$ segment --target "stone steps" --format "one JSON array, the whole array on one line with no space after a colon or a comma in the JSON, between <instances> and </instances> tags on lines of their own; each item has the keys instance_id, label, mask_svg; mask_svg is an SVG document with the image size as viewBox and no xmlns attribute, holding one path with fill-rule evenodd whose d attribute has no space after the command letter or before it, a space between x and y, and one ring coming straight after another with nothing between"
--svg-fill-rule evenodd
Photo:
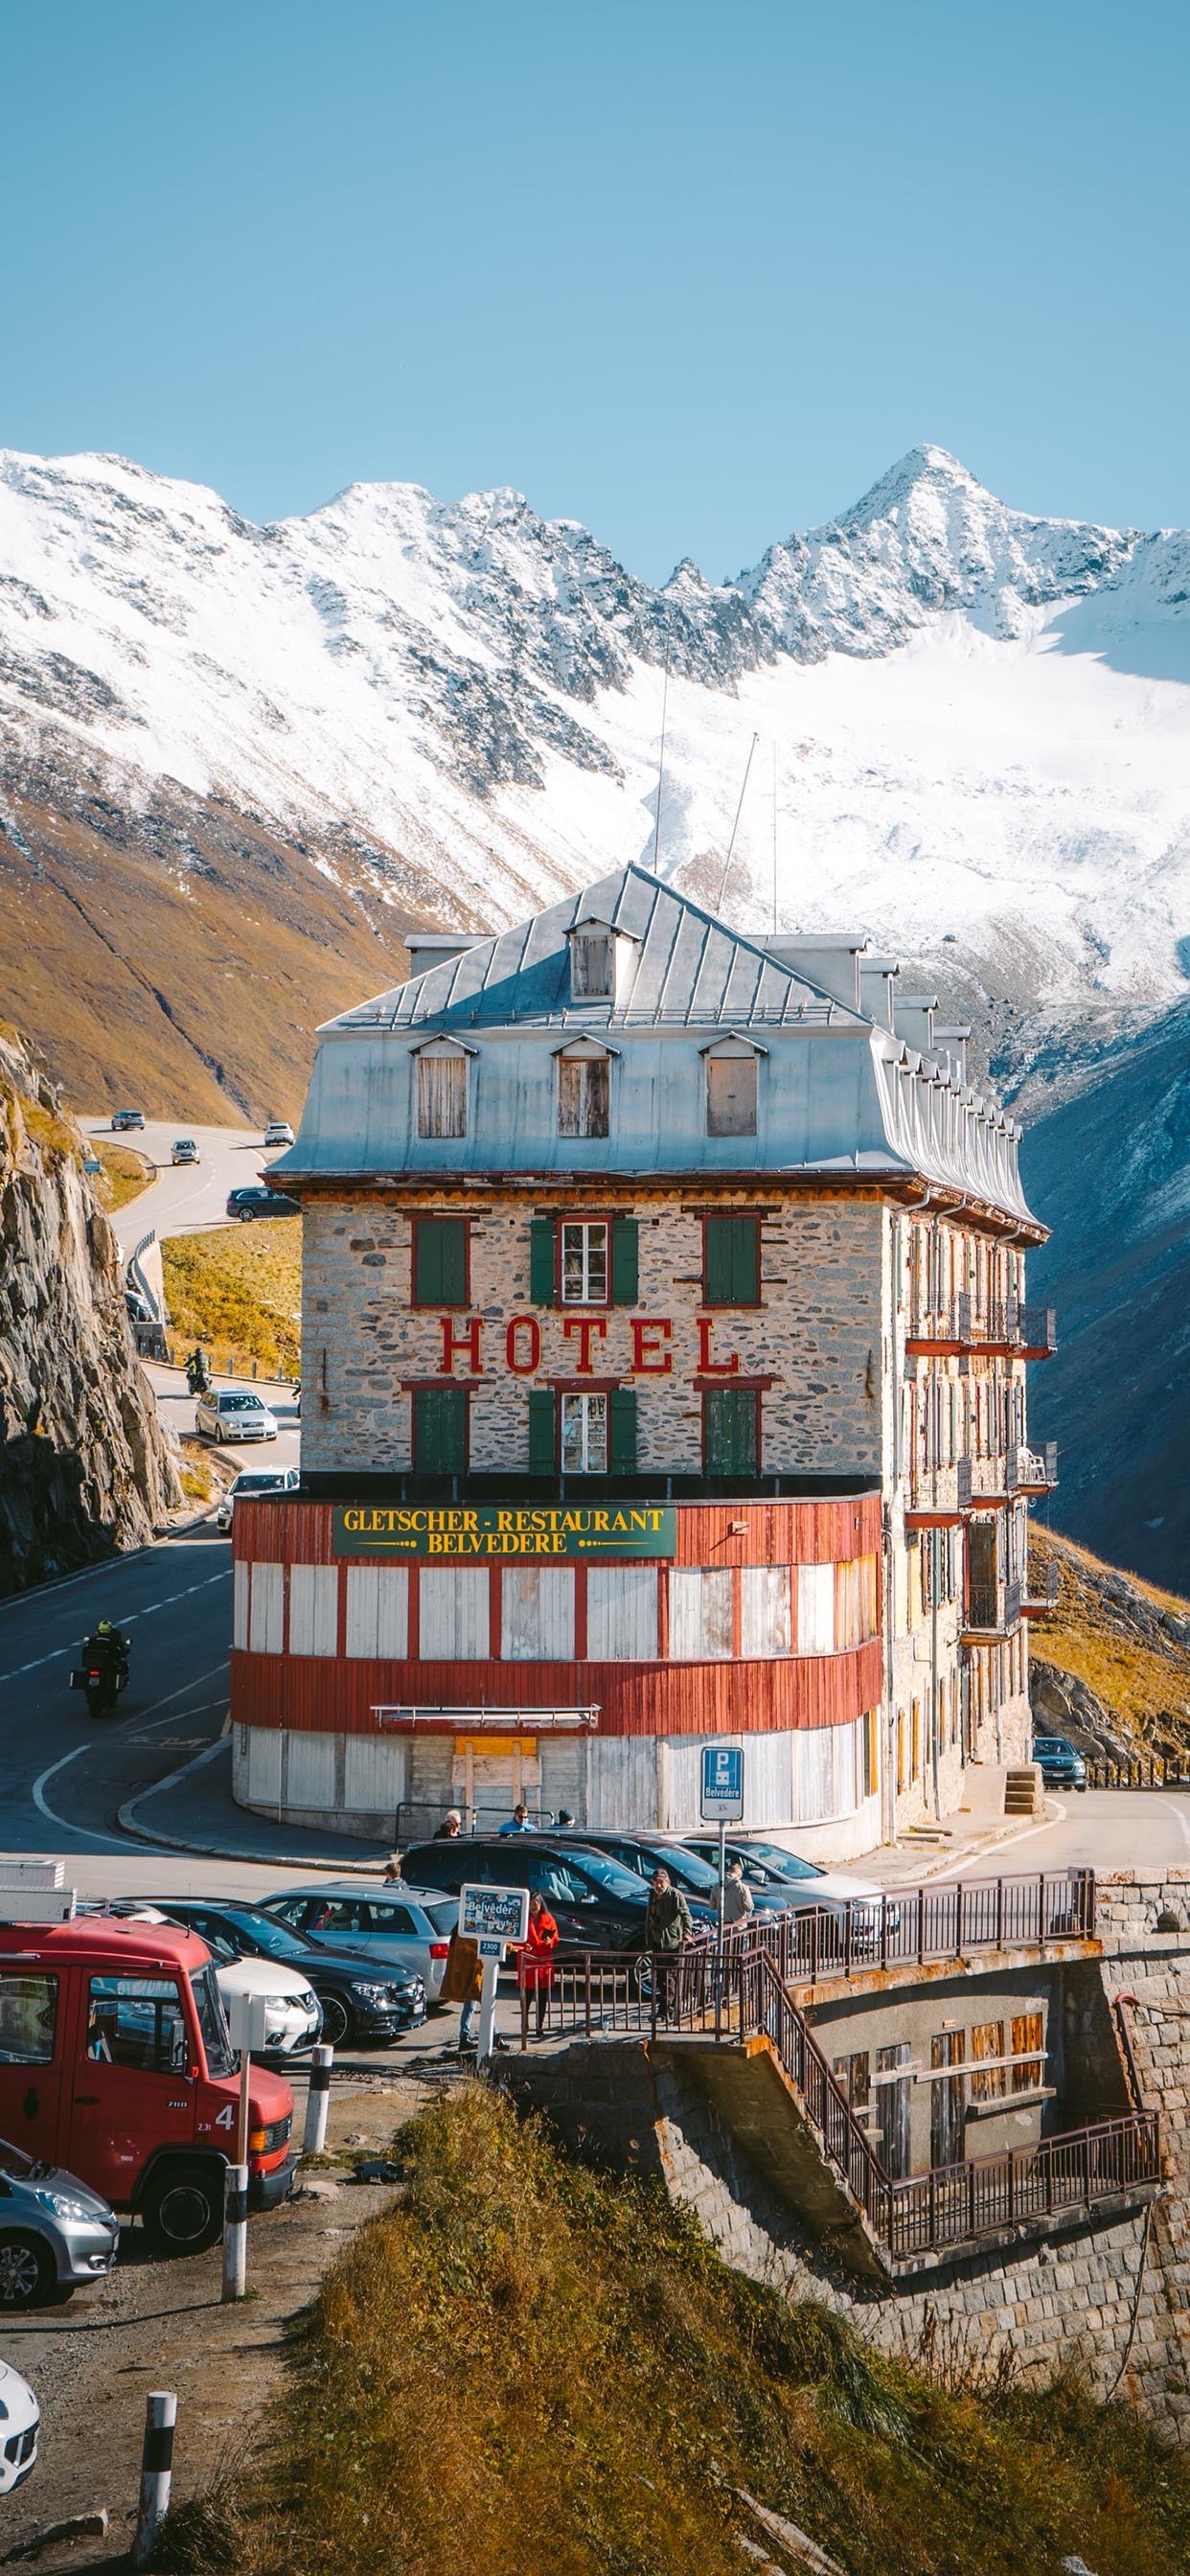
<instances>
[{"instance_id":1,"label":"stone steps","mask_svg":"<svg viewBox=\"0 0 1190 2576\"><path fill-rule=\"evenodd\" d=\"M1007 1768L1004 1795L1004 1812L1006 1816L1041 1816L1044 1812L1043 1784L1040 1769L1034 1765Z\"/></svg>"}]
</instances>

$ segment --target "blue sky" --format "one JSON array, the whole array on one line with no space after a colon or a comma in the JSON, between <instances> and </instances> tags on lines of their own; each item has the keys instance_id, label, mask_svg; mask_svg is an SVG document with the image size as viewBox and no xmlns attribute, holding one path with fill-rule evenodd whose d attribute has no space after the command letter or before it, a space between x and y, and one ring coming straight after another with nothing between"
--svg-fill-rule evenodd
<instances>
[{"instance_id":1,"label":"blue sky","mask_svg":"<svg viewBox=\"0 0 1190 2576\"><path fill-rule=\"evenodd\" d=\"M938 440L1019 507L1145 526L1189 521L1186 106L1190 12L1158 0L883 6L743 0L552 5L279 0L47 0L4 15L6 257L0 287L0 444L39 450L111 449L214 486L256 520L313 507L351 479L417 479L441 495L515 483L542 512L583 518L637 573L660 578L687 552L714 578L753 560L774 537L834 514L917 440Z\"/></svg>"}]
</instances>

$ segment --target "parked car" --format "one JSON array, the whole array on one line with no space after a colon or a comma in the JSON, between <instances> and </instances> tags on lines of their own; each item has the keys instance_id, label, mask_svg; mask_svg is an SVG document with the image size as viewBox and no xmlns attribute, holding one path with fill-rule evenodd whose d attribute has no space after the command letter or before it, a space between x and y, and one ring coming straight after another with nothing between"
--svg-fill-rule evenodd
<instances>
[{"instance_id":1,"label":"parked car","mask_svg":"<svg viewBox=\"0 0 1190 2576\"><path fill-rule=\"evenodd\" d=\"M121 1109L112 1114L111 1129L113 1133L143 1130L145 1125L144 1113L137 1109Z\"/></svg>"},{"instance_id":2,"label":"parked car","mask_svg":"<svg viewBox=\"0 0 1190 2576\"><path fill-rule=\"evenodd\" d=\"M1080 1751L1064 1737L1052 1735L1034 1736L1032 1747L1032 1760L1040 1769L1045 1786L1062 1787L1085 1792L1087 1785L1086 1762Z\"/></svg>"},{"instance_id":3,"label":"parked car","mask_svg":"<svg viewBox=\"0 0 1190 2576\"><path fill-rule=\"evenodd\" d=\"M265 2005L265 2038L259 2054L267 2060L287 2060L310 2051L322 2035L322 2016L318 2000L307 1978L290 1967L241 1953L216 1934L202 1934L210 1952L225 2010L233 1999L246 1995L263 1998ZM124 1918L149 1923L168 1924L177 1919L157 1904L120 1901L108 1910Z\"/></svg>"},{"instance_id":4,"label":"parked car","mask_svg":"<svg viewBox=\"0 0 1190 2576\"><path fill-rule=\"evenodd\" d=\"M355 1951L377 1963L411 1970L422 1978L428 2003L435 2004L444 1974L450 1935L458 1919L458 1904L444 1901L440 1893L423 1890L420 1883L373 1885L357 1881L288 1890L262 1901L262 1910L303 1937L338 1952Z\"/></svg>"},{"instance_id":5,"label":"parked car","mask_svg":"<svg viewBox=\"0 0 1190 2576\"><path fill-rule=\"evenodd\" d=\"M697 1899L718 1915L718 1861L716 1844L714 1861L678 1838L658 1835L578 1830L575 1834L575 1845L605 1852L649 1881L658 1866L666 1868L674 1884L690 1899ZM753 1890L754 1908L759 1915L787 1912L796 1901L788 1888L757 1888Z\"/></svg>"},{"instance_id":6,"label":"parked car","mask_svg":"<svg viewBox=\"0 0 1190 2576\"><path fill-rule=\"evenodd\" d=\"M216 1526L224 1534L231 1530L234 1502L243 1496L267 1493L288 1493L296 1490L300 1482L300 1472L296 1467L241 1472L221 1498L216 1511Z\"/></svg>"},{"instance_id":7,"label":"parked car","mask_svg":"<svg viewBox=\"0 0 1190 2576\"><path fill-rule=\"evenodd\" d=\"M283 1120L270 1120L265 1126L263 1142L266 1149L275 1147L292 1145L294 1141L294 1132L291 1125Z\"/></svg>"},{"instance_id":8,"label":"parked car","mask_svg":"<svg viewBox=\"0 0 1190 2576\"><path fill-rule=\"evenodd\" d=\"M0 2133L50 2164L60 2163L115 2207L138 2212L159 2252L194 2252L216 2241L222 2229L227 2163L234 2154L239 2095L238 2073L211 1956L202 1941L173 1923L125 1921L106 1915L50 1923L0 1922ZM293 2186L292 2091L283 2079L254 2061L249 2092L249 2205L264 2209L287 2197Z\"/></svg>"},{"instance_id":9,"label":"parked car","mask_svg":"<svg viewBox=\"0 0 1190 2576\"><path fill-rule=\"evenodd\" d=\"M558 1924L561 1945L565 1950L642 1949L649 1888L645 1879L605 1853L569 1840L533 1835L463 1837L412 1845L403 1858L411 1877L456 1894L466 1881L539 1890ZM695 1921L709 1927L715 1922L715 1910L698 1899L690 1902Z\"/></svg>"},{"instance_id":10,"label":"parked car","mask_svg":"<svg viewBox=\"0 0 1190 2576\"><path fill-rule=\"evenodd\" d=\"M225 1444L256 1440L272 1441L278 1434L277 1420L256 1392L250 1389L233 1388L210 1388L196 1400L195 1427L200 1435Z\"/></svg>"},{"instance_id":11,"label":"parked car","mask_svg":"<svg viewBox=\"0 0 1190 2576\"><path fill-rule=\"evenodd\" d=\"M300 1213L298 1200L260 1184L239 1186L230 1192L226 1204L226 1213L241 1222Z\"/></svg>"},{"instance_id":12,"label":"parked car","mask_svg":"<svg viewBox=\"0 0 1190 2576\"><path fill-rule=\"evenodd\" d=\"M58 2296L69 2297L74 2289L110 2272L118 2258L119 2222L109 2204L74 2175L50 2163L41 2162L7 2140L0 2140L0 2311L33 2307Z\"/></svg>"},{"instance_id":13,"label":"parked car","mask_svg":"<svg viewBox=\"0 0 1190 2576\"><path fill-rule=\"evenodd\" d=\"M171 1165L197 1165L200 1159L197 1145L194 1139L180 1138L175 1140L171 1148Z\"/></svg>"},{"instance_id":14,"label":"parked car","mask_svg":"<svg viewBox=\"0 0 1190 2576\"><path fill-rule=\"evenodd\" d=\"M10 2365L0 2361L0 2494L11 2492L29 2476L37 2462L40 2408L32 2388Z\"/></svg>"},{"instance_id":15,"label":"parked car","mask_svg":"<svg viewBox=\"0 0 1190 2576\"><path fill-rule=\"evenodd\" d=\"M334 1949L301 1935L256 1906L215 1899L169 1899L171 1919L186 1925L213 1949L216 1942L239 1957L282 1963L306 1979L318 1998L322 2014L322 2038L337 2048L344 2043L386 2045L423 2023L426 2017L425 1985L420 1974L410 1968L378 1967L363 1950Z\"/></svg>"},{"instance_id":16,"label":"parked car","mask_svg":"<svg viewBox=\"0 0 1190 2576\"><path fill-rule=\"evenodd\" d=\"M754 1838L735 1838L729 1835L726 1840L727 1859L740 1858L746 1883L752 1888L754 1900L760 1891L781 1891L786 1905L841 1911L847 1904L881 1899L885 1892L879 1884L847 1873L830 1872L770 1841ZM718 1837L715 1833L683 1838L691 1848L718 1863ZM890 1926L900 1917L890 1905L888 1919Z\"/></svg>"}]
</instances>

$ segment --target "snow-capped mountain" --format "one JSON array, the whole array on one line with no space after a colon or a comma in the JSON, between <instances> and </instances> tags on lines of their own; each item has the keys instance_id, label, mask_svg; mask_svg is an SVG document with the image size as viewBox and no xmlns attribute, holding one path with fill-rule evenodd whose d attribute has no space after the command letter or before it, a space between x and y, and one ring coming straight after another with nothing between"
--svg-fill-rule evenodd
<instances>
[{"instance_id":1,"label":"snow-capped mountain","mask_svg":"<svg viewBox=\"0 0 1190 2576\"><path fill-rule=\"evenodd\" d=\"M1190 535L1111 530L1009 511L941 449L915 450L835 523L774 545L755 569L713 585L688 561L658 590L635 579L580 525L542 519L508 490L443 505L414 485L355 486L309 516L256 528L210 493L108 457L0 457L0 923L20 958L6 1004L87 1100L126 1079L164 1107L289 1106L298 1095L314 1019L394 977L394 946L410 921L497 924L626 859L646 859L714 902L747 772L724 910L742 925L780 927L861 926L927 970L976 1021L1002 1078L1041 1081L1181 999L1190 899L1186 724L1190 708ZM656 788L664 703L665 763L658 828Z\"/></svg>"}]
</instances>

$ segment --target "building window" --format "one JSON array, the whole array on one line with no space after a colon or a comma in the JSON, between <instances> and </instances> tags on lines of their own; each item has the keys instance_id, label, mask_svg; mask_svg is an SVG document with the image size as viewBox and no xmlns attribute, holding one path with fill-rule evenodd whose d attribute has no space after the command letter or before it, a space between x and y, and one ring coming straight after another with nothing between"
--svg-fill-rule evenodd
<instances>
[{"instance_id":1,"label":"building window","mask_svg":"<svg viewBox=\"0 0 1190 2576\"><path fill-rule=\"evenodd\" d=\"M833 2071L836 2083L854 2113L868 2110L871 2094L870 2054L866 2051L858 2051L835 2058Z\"/></svg>"},{"instance_id":2,"label":"building window","mask_svg":"<svg viewBox=\"0 0 1190 2576\"><path fill-rule=\"evenodd\" d=\"M413 1219L412 1302L415 1307L462 1307L468 1304L467 1287L468 1220L462 1217L421 1217Z\"/></svg>"},{"instance_id":3,"label":"building window","mask_svg":"<svg viewBox=\"0 0 1190 2576\"><path fill-rule=\"evenodd\" d=\"M674 1660L729 1660L733 1650L733 1576L730 1568L671 1570L669 1577L669 1653Z\"/></svg>"},{"instance_id":4,"label":"building window","mask_svg":"<svg viewBox=\"0 0 1190 2576\"><path fill-rule=\"evenodd\" d=\"M655 1660L658 1652L658 1576L655 1568L635 1565L592 1565L587 1568L587 1655L592 1662L616 1659Z\"/></svg>"},{"instance_id":5,"label":"building window","mask_svg":"<svg viewBox=\"0 0 1190 2576\"><path fill-rule=\"evenodd\" d=\"M606 1138L609 1133L610 1066L607 1057L563 1057L558 1058L558 1131L561 1136L573 1138Z\"/></svg>"},{"instance_id":6,"label":"building window","mask_svg":"<svg viewBox=\"0 0 1190 2576\"><path fill-rule=\"evenodd\" d=\"M757 1132L757 1060L754 1053L740 1056L709 1056L706 1060L706 1133L712 1137L756 1136Z\"/></svg>"},{"instance_id":7,"label":"building window","mask_svg":"<svg viewBox=\"0 0 1190 2576\"><path fill-rule=\"evenodd\" d=\"M708 1306L754 1306L760 1301L759 1221L754 1215L708 1216L704 1221L704 1258L703 1303Z\"/></svg>"},{"instance_id":8,"label":"building window","mask_svg":"<svg viewBox=\"0 0 1190 2576\"><path fill-rule=\"evenodd\" d=\"M453 1475L465 1473L467 1462L467 1398L465 1389L457 1386L427 1386L414 1389L413 1397L413 1469L418 1474Z\"/></svg>"},{"instance_id":9,"label":"building window","mask_svg":"<svg viewBox=\"0 0 1190 2576\"><path fill-rule=\"evenodd\" d=\"M708 1476L752 1478L759 1472L760 1453L759 1392L754 1389L728 1386L704 1389L704 1469Z\"/></svg>"},{"instance_id":10,"label":"building window","mask_svg":"<svg viewBox=\"0 0 1190 2576\"><path fill-rule=\"evenodd\" d=\"M1042 2085L1044 2078L1044 2050L1043 2017L1041 2011L1031 2011L1012 2019L1012 2052L1015 2062L1012 2069L1012 2089L1014 2093L1034 2090Z\"/></svg>"},{"instance_id":11,"label":"building window","mask_svg":"<svg viewBox=\"0 0 1190 2576\"><path fill-rule=\"evenodd\" d=\"M803 1565L798 1568L797 1599L797 1652L803 1655L833 1654L836 1650L835 1613L835 1568L832 1563Z\"/></svg>"},{"instance_id":12,"label":"building window","mask_svg":"<svg viewBox=\"0 0 1190 2576\"><path fill-rule=\"evenodd\" d=\"M984 2060L1001 2061L1004 2056L1004 2026L1001 2021L974 2026L971 2035L971 2056L974 2064L971 2082L971 2099L976 2102L987 2102L1003 2097L1007 2089L1007 2071L1003 2063L982 2064Z\"/></svg>"},{"instance_id":13,"label":"building window","mask_svg":"<svg viewBox=\"0 0 1190 2576\"><path fill-rule=\"evenodd\" d=\"M608 1402L606 1394L563 1393L561 1400L561 1465L564 1473L606 1475L608 1466Z\"/></svg>"},{"instance_id":14,"label":"building window","mask_svg":"<svg viewBox=\"0 0 1190 2576\"><path fill-rule=\"evenodd\" d=\"M858 1720L861 1744L862 1795L865 1799L876 1795L879 1785L879 1712L874 1708Z\"/></svg>"},{"instance_id":15,"label":"building window","mask_svg":"<svg viewBox=\"0 0 1190 2576\"><path fill-rule=\"evenodd\" d=\"M423 1054L417 1058L417 1120L419 1137L425 1139L462 1139L467 1134L467 1059L464 1055L450 1056Z\"/></svg>"},{"instance_id":16,"label":"building window","mask_svg":"<svg viewBox=\"0 0 1190 2576\"><path fill-rule=\"evenodd\" d=\"M791 1582L790 1568L782 1566L742 1567L740 1577L741 1611L741 1655L747 1659L789 1655L793 1652Z\"/></svg>"},{"instance_id":17,"label":"building window","mask_svg":"<svg viewBox=\"0 0 1190 2576\"><path fill-rule=\"evenodd\" d=\"M609 1227L606 1221L564 1223L561 1228L561 1302L565 1305L607 1305L609 1289Z\"/></svg>"},{"instance_id":18,"label":"building window","mask_svg":"<svg viewBox=\"0 0 1190 2576\"><path fill-rule=\"evenodd\" d=\"M614 935L610 928L581 928L570 934L570 988L573 1000L614 998Z\"/></svg>"}]
</instances>

